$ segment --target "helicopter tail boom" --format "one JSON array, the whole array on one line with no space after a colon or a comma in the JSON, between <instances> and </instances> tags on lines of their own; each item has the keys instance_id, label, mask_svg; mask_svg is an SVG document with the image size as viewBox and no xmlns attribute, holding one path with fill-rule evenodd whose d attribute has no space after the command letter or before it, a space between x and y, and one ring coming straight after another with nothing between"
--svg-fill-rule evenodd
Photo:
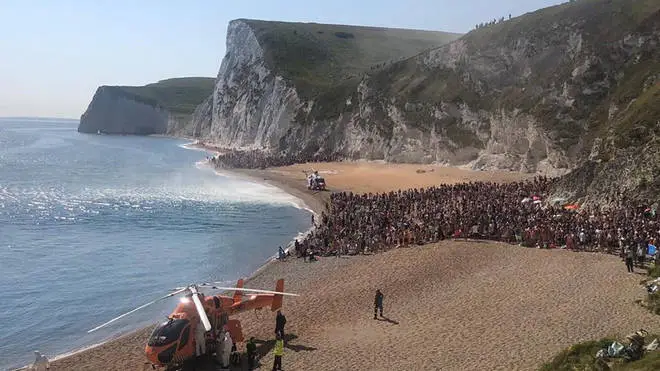
<instances>
[{"instance_id":1,"label":"helicopter tail boom","mask_svg":"<svg viewBox=\"0 0 660 371\"><path fill-rule=\"evenodd\" d=\"M242 300L243 292L238 290L234 292L233 299L233 303L236 304L241 302ZM244 279L239 279L237 283L236 288L243 288Z\"/></svg>"}]
</instances>

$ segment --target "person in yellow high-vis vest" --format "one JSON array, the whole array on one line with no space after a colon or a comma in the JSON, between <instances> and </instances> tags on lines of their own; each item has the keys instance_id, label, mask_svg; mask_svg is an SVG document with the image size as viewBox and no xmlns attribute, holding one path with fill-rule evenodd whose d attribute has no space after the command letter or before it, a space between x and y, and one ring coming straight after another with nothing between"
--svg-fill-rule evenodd
<instances>
[{"instance_id":1,"label":"person in yellow high-vis vest","mask_svg":"<svg viewBox=\"0 0 660 371\"><path fill-rule=\"evenodd\" d=\"M282 370L282 357L284 349L284 344L283 340L281 336L277 335L275 344L274 349L274 361L272 370L277 371Z\"/></svg>"}]
</instances>

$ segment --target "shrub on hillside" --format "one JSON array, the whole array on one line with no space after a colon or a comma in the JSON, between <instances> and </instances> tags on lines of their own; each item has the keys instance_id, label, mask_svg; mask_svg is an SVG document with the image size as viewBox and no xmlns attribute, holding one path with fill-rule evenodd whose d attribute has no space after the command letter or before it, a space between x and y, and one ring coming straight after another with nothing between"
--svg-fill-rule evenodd
<instances>
[{"instance_id":1,"label":"shrub on hillside","mask_svg":"<svg viewBox=\"0 0 660 371\"><path fill-rule=\"evenodd\" d=\"M660 265L652 265L648 268L647 269L647 274L652 278L656 278L660 277Z\"/></svg>"},{"instance_id":2,"label":"shrub on hillside","mask_svg":"<svg viewBox=\"0 0 660 371\"><path fill-rule=\"evenodd\" d=\"M354 35L352 33L342 32L335 32L335 36L339 37L340 38L346 39L350 39L354 38Z\"/></svg>"},{"instance_id":3,"label":"shrub on hillside","mask_svg":"<svg viewBox=\"0 0 660 371\"><path fill-rule=\"evenodd\" d=\"M597 341L588 341L574 345L562 351L549 363L544 364L540 370L543 371L571 371L575 370L594 371L602 370L596 366L596 353L601 349L610 345L615 340L611 338L605 338Z\"/></svg>"},{"instance_id":4,"label":"shrub on hillside","mask_svg":"<svg viewBox=\"0 0 660 371\"><path fill-rule=\"evenodd\" d=\"M652 313L660 315L660 291L658 291L654 293L649 293L647 297L647 301L646 305L647 307Z\"/></svg>"},{"instance_id":5,"label":"shrub on hillside","mask_svg":"<svg viewBox=\"0 0 660 371\"><path fill-rule=\"evenodd\" d=\"M615 340L612 338L604 338L597 341L588 341L574 345L556 355L552 361L541 366L540 371L572 371L576 370L585 371L602 371L606 370L619 371L652 371L660 369L660 350L650 352L646 352L642 358L636 361L626 362L621 358L612 358L607 361L596 359L596 353L601 349L606 348ZM654 339L658 338L658 335L653 334L645 337L645 344L649 344ZM620 340L618 341L626 344L629 342Z\"/></svg>"}]
</instances>

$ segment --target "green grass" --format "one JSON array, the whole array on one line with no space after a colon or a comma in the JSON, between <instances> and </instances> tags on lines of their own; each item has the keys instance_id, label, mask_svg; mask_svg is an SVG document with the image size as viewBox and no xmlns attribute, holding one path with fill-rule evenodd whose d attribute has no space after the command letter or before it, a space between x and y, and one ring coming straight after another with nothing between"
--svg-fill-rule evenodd
<instances>
[{"instance_id":1,"label":"green grass","mask_svg":"<svg viewBox=\"0 0 660 371\"><path fill-rule=\"evenodd\" d=\"M660 82L659 81L637 98L626 112L624 118L615 126L614 130L615 144L620 148L626 148L632 146L641 146L653 138L657 138L660 134Z\"/></svg>"},{"instance_id":2,"label":"green grass","mask_svg":"<svg viewBox=\"0 0 660 371\"><path fill-rule=\"evenodd\" d=\"M572 346L562 351L553 358L553 360L543 365L539 370L544 371L601 371L605 370L620 371L654 371L660 369L660 351L646 353L643 358L637 361L626 363L621 359L613 359L608 368L602 368L597 366L597 360L595 356L598 351L610 345L615 339L615 337L607 337L599 340L583 342ZM649 343L654 339L658 337L657 335L650 335L646 337L645 345ZM626 342L619 340L620 343L626 345Z\"/></svg>"},{"instance_id":3,"label":"green grass","mask_svg":"<svg viewBox=\"0 0 660 371\"><path fill-rule=\"evenodd\" d=\"M647 299L645 305L646 308L650 311L655 314L660 315L660 292L654 292L656 293L651 293L647 294Z\"/></svg>"},{"instance_id":4,"label":"green grass","mask_svg":"<svg viewBox=\"0 0 660 371\"><path fill-rule=\"evenodd\" d=\"M191 114L195 109L201 103L212 94L215 83L215 78L197 77L188 77L184 78L177 78L164 80L143 86L110 86L105 88L114 90L118 94L149 105L162 107L175 114Z\"/></svg>"},{"instance_id":5,"label":"green grass","mask_svg":"<svg viewBox=\"0 0 660 371\"><path fill-rule=\"evenodd\" d=\"M264 51L267 64L295 86L303 96L315 96L347 80L354 79L371 70L375 66L413 56L425 50L442 45L459 38L461 34L431 31L310 23L280 22L240 19L251 27Z\"/></svg>"},{"instance_id":6,"label":"green grass","mask_svg":"<svg viewBox=\"0 0 660 371\"><path fill-rule=\"evenodd\" d=\"M660 10L660 4L655 0L578 0L533 11L507 21L483 28L477 29L465 35L465 39L473 50L481 49L493 44L501 45L513 42L520 38L536 40L542 39L549 44L559 41L562 36L556 29L573 25L575 21L579 21L588 32L581 34L585 41L604 43L620 39L631 26L643 23L652 14Z\"/></svg>"},{"instance_id":7,"label":"green grass","mask_svg":"<svg viewBox=\"0 0 660 371\"><path fill-rule=\"evenodd\" d=\"M565 371L582 370L586 371L591 370L597 370L595 367L596 359L595 354L601 349L607 346L613 342L615 338L605 338L600 340L583 342L572 346L562 351L550 362L543 365L540 369L540 371Z\"/></svg>"},{"instance_id":8,"label":"green grass","mask_svg":"<svg viewBox=\"0 0 660 371\"><path fill-rule=\"evenodd\" d=\"M650 278L656 278L660 277L660 265L655 265L653 264L647 269L647 273Z\"/></svg>"},{"instance_id":9,"label":"green grass","mask_svg":"<svg viewBox=\"0 0 660 371\"><path fill-rule=\"evenodd\" d=\"M643 306L653 313L660 315L660 291L653 293L648 293L646 300L643 304ZM660 265L651 264L647 269L647 274L650 279L654 279L660 277Z\"/></svg>"}]
</instances>

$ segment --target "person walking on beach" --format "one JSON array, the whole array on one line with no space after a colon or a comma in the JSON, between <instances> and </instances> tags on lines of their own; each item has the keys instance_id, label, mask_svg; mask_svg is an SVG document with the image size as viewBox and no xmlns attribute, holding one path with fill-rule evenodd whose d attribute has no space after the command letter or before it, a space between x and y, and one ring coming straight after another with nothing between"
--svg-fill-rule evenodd
<instances>
[{"instance_id":1,"label":"person walking on beach","mask_svg":"<svg viewBox=\"0 0 660 371\"><path fill-rule=\"evenodd\" d=\"M384 296L381 291L377 288L374 303L374 319L377 319L377 314L378 310L380 312L380 316L383 317L383 300Z\"/></svg>"},{"instance_id":2,"label":"person walking on beach","mask_svg":"<svg viewBox=\"0 0 660 371\"><path fill-rule=\"evenodd\" d=\"M272 371L281 371L282 369L282 360L284 345L283 341L281 336L277 335L274 350L274 361Z\"/></svg>"},{"instance_id":3,"label":"person walking on beach","mask_svg":"<svg viewBox=\"0 0 660 371\"><path fill-rule=\"evenodd\" d=\"M625 257L625 262L628 272L630 273L634 272L633 253L631 249L627 247L624 251Z\"/></svg>"},{"instance_id":4,"label":"person walking on beach","mask_svg":"<svg viewBox=\"0 0 660 371\"><path fill-rule=\"evenodd\" d=\"M255 338L251 337L248 342L246 346L247 357L248 365L248 370L253 370L255 366L256 354L256 349Z\"/></svg>"},{"instance_id":5,"label":"person walking on beach","mask_svg":"<svg viewBox=\"0 0 660 371\"><path fill-rule=\"evenodd\" d=\"M206 354L206 331L200 319L195 328L195 344L196 356L199 357Z\"/></svg>"},{"instance_id":6,"label":"person walking on beach","mask_svg":"<svg viewBox=\"0 0 660 371\"><path fill-rule=\"evenodd\" d=\"M275 330L276 336L280 336L283 340L284 338L284 327L286 323L286 317L282 314L280 310L277 311L276 322L276 326Z\"/></svg>"},{"instance_id":7,"label":"person walking on beach","mask_svg":"<svg viewBox=\"0 0 660 371\"><path fill-rule=\"evenodd\" d=\"M221 368L224 369L230 369L230 359L233 343L231 336L229 331L225 331L224 336L222 343Z\"/></svg>"}]
</instances>

